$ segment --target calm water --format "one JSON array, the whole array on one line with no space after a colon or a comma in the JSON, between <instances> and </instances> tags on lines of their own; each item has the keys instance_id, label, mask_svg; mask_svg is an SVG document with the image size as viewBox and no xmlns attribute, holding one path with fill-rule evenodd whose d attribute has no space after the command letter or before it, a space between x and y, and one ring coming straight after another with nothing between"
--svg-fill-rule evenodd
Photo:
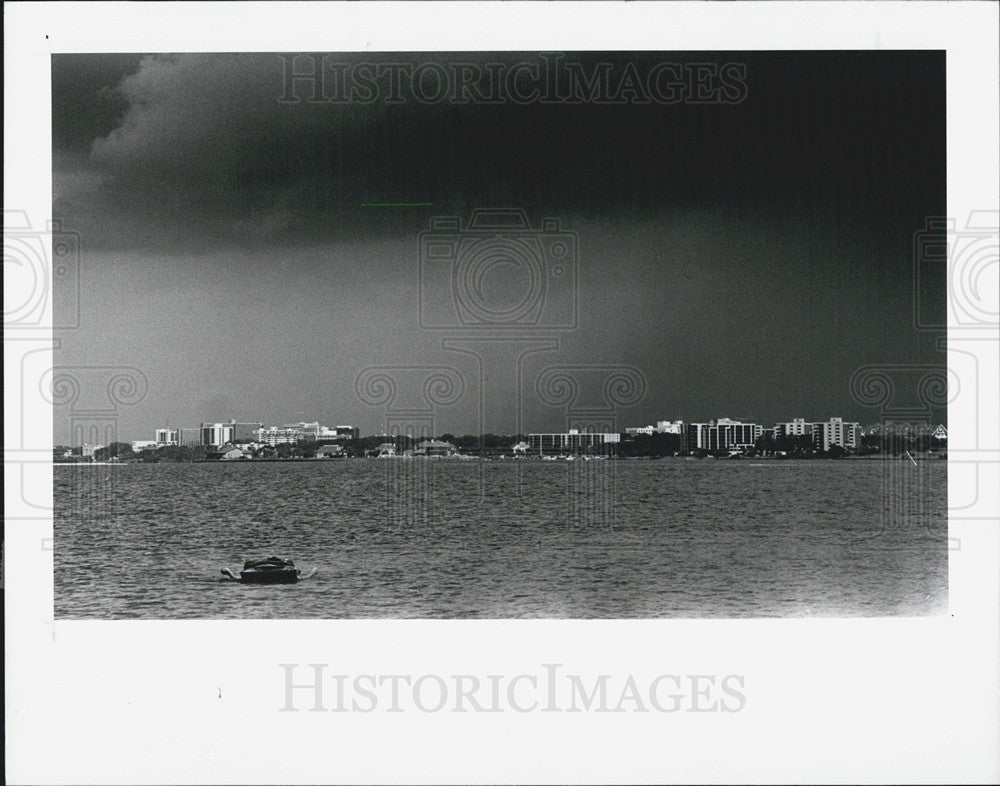
<instances>
[{"instance_id":1,"label":"calm water","mask_svg":"<svg viewBox=\"0 0 1000 786\"><path fill-rule=\"evenodd\" d=\"M540 462L397 459L270 463L55 466L55 612L57 618L595 618L921 615L947 612L946 462L693 460ZM254 587L220 579L220 566L240 567L245 559L273 555L290 556L301 569L320 568L316 578L290 586Z\"/></svg>"}]
</instances>

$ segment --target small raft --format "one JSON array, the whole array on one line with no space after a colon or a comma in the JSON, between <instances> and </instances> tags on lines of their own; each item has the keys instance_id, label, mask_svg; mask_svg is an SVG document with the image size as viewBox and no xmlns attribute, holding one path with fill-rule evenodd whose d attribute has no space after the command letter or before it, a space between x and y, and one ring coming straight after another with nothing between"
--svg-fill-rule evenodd
<instances>
[{"instance_id":1,"label":"small raft","mask_svg":"<svg viewBox=\"0 0 1000 786\"><path fill-rule=\"evenodd\" d=\"M221 568L221 573L229 579L249 584L292 584L297 582L300 578L305 579L311 578L317 571L316 567L306 575L301 577L301 572L290 559L274 557L261 560L249 560L245 562L238 576L233 571L226 567Z\"/></svg>"}]
</instances>

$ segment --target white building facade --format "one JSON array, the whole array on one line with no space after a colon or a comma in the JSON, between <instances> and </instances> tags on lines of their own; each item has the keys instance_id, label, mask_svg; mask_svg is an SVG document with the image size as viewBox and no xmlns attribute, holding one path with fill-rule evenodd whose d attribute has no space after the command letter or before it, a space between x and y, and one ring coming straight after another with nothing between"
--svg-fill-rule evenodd
<instances>
[{"instance_id":1,"label":"white building facade","mask_svg":"<svg viewBox=\"0 0 1000 786\"><path fill-rule=\"evenodd\" d=\"M300 431L297 428L291 427L280 428L276 426L266 428L261 428L256 431L256 442L274 447L280 444L294 444L303 438Z\"/></svg>"},{"instance_id":2,"label":"white building facade","mask_svg":"<svg viewBox=\"0 0 1000 786\"><path fill-rule=\"evenodd\" d=\"M844 449L856 449L860 441L861 431L860 425L855 422L845 422L841 417L832 417L826 422L808 422L801 418L797 418L790 422L775 424L775 437L790 436L809 436L817 448L827 453L832 446L836 445Z\"/></svg>"},{"instance_id":3,"label":"white building facade","mask_svg":"<svg viewBox=\"0 0 1000 786\"><path fill-rule=\"evenodd\" d=\"M233 423L201 423L201 444L209 446L221 446L233 441Z\"/></svg>"},{"instance_id":4,"label":"white building facade","mask_svg":"<svg viewBox=\"0 0 1000 786\"><path fill-rule=\"evenodd\" d=\"M687 438L685 447L687 451L700 450L710 451L741 450L752 448L763 432L763 428L760 424L738 421L727 418L722 418L706 423L689 423L685 429Z\"/></svg>"},{"instance_id":5,"label":"white building facade","mask_svg":"<svg viewBox=\"0 0 1000 786\"><path fill-rule=\"evenodd\" d=\"M845 449L857 449L860 437L860 425L855 422L845 422L839 417L834 417L828 421L813 424L812 434L814 442L823 452L827 452L835 445Z\"/></svg>"},{"instance_id":6,"label":"white building facade","mask_svg":"<svg viewBox=\"0 0 1000 786\"><path fill-rule=\"evenodd\" d=\"M536 433L528 435L529 450L534 454L584 454L593 453L602 454L612 452L620 442L622 436L618 433L598 432L581 432L575 428L563 433Z\"/></svg>"},{"instance_id":7,"label":"white building facade","mask_svg":"<svg viewBox=\"0 0 1000 786\"><path fill-rule=\"evenodd\" d=\"M178 443L178 430L166 427L156 429L155 436L155 442L158 447L177 445Z\"/></svg>"},{"instance_id":8,"label":"white building facade","mask_svg":"<svg viewBox=\"0 0 1000 786\"><path fill-rule=\"evenodd\" d=\"M775 437L790 436L801 436L812 435L813 431L813 423L807 422L802 418L795 418L792 422L777 423L774 427L774 433Z\"/></svg>"}]
</instances>

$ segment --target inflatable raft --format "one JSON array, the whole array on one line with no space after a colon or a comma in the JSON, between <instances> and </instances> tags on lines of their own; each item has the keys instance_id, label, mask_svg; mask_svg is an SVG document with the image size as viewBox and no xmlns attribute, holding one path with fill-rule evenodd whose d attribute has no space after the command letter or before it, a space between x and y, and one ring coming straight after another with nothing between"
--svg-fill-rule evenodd
<instances>
[{"instance_id":1,"label":"inflatable raft","mask_svg":"<svg viewBox=\"0 0 1000 786\"><path fill-rule=\"evenodd\" d=\"M221 573L227 578L249 584L292 584L297 582L300 578L305 579L311 578L317 571L316 567L306 575L301 577L301 571L296 568L292 560L276 557L271 557L263 560L249 560L245 562L238 576L233 571L226 567L221 568Z\"/></svg>"}]
</instances>

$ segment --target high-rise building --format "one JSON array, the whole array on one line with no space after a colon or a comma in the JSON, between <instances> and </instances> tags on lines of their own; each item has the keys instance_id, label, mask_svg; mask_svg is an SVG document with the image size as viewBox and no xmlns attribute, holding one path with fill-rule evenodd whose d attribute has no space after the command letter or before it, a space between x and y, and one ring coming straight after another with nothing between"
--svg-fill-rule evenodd
<instances>
[{"instance_id":1,"label":"high-rise building","mask_svg":"<svg viewBox=\"0 0 1000 786\"><path fill-rule=\"evenodd\" d=\"M832 417L829 421L812 424L812 433L814 444L824 452L828 452L832 446L836 445L845 449L857 448L860 435L860 427L858 423L852 422L845 422L839 417Z\"/></svg>"},{"instance_id":2,"label":"high-rise building","mask_svg":"<svg viewBox=\"0 0 1000 786\"><path fill-rule=\"evenodd\" d=\"M800 436L811 435L813 432L813 423L807 422L802 418L794 418L792 422L776 423L774 429L775 437L790 436Z\"/></svg>"},{"instance_id":3,"label":"high-rise building","mask_svg":"<svg viewBox=\"0 0 1000 786\"><path fill-rule=\"evenodd\" d=\"M706 423L688 423L684 432L687 441L683 446L687 451L702 450L711 452L750 448L763 433L763 427L755 423L747 423L726 418L722 418Z\"/></svg>"},{"instance_id":4,"label":"high-rise building","mask_svg":"<svg viewBox=\"0 0 1000 786\"><path fill-rule=\"evenodd\" d=\"M845 449L858 447L861 431L859 423L847 423L837 416L825 422L808 422L801 418L795 418L792 422L779 423L775 425L775 438L787 436L810 436L816 448L827 453L834 444Z\"/></svg>"},{"instance_id":5,"label":"high-rise building","mask_svg":"<svg viewBox=\"0 0 1000 786\"><path fill-rule=\"evenodd\" d=\"M201 444L209 446L219 446L224 445L233 441L233 423L201 423Z\"/></svg>"}]
</instances>

